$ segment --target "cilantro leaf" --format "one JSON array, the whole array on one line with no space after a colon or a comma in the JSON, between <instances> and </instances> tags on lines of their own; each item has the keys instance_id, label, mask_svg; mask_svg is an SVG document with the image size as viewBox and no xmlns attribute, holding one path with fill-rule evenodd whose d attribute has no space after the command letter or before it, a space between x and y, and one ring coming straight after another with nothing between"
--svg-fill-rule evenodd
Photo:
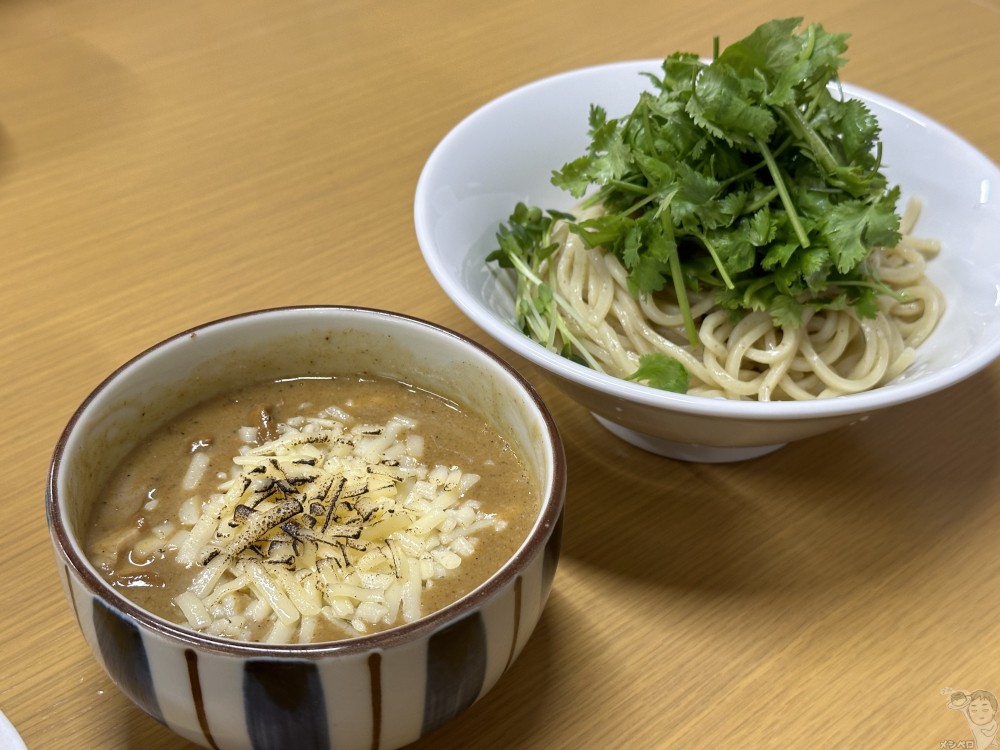
<instances>
[{"instance_id":1,"label":"cilantro leaf","mask_svg":"<svg viewBox=\"0 0 1000 750\"><path fill-rule=\"evenodd\" d=\"M638 368L625 378L633 381L642 382L654 388L679 393L686 393L689 386L689 373L680 361L662 353L652 353L641 356Z\"/></svg>"},{"instance_id":2,"label":"cilantro leaf","mask_svg":"<svg viewBox=\"0 0 1000 750\"><path fill-rule=\"evenodd\" d=\"M877 245L895 244L899 238L898 231L899 220L895 213L887 212L879 204L873 205L857 200L845 200L832 207L825 222L824 233L828 241L832 259L839 273L847 273L859 265L867 256L871 247Z\"/></svg>"}]
</instances>

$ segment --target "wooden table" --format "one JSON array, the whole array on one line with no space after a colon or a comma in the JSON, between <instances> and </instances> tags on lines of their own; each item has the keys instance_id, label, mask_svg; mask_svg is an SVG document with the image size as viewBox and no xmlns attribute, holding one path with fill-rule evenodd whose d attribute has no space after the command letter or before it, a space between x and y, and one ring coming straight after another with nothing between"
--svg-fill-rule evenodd
<instances>
[{"instance_id":1,"label":"wooden table","mask_svg":"<svg viewBox=\"0 0 1000 750\"><path fill-rule=\"evenodd\" d=\"M996 0L686 0L618 3L560 0L476 4L457 0L276 0L142 2L9 0L0 5L0 248L3 278L0 398L7 477L2 495L6 531L0 549L0 706L33 750L190 747L125 701L91 657L63 598L44 528L43 491L50 451L73 409L106 374L141 349L199 322L268 305L331 303L386 307L443 323L497 349L537 383L565 436L570 476L563 559L545 615L521 659L485 699L416 748L974 748L964 716L946 707L944 688L1000 690L1000 364L945 392L751 462L728 465L685 464L646 454L613 438L523 362L480 333L444 296L423 264L413 231L412 198L420 168L439 139L467 113L514 86L567 69L622 59L662 57L678 49L709 55L714 34L726 45L772 17L799 15L853 35L844 79L901 100L937 119L1000 162L1000 2Z\"/></svg>"}]
</instances>

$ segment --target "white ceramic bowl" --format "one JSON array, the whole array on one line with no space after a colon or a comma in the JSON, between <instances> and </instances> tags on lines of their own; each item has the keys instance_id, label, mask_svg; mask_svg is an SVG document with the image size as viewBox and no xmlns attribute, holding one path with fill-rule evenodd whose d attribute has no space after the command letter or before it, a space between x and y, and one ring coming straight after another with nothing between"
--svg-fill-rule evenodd
<instances>
[{"instance_id":1,"label":"white ceramic bowl","mask_svg":"<svg viewBox=\"0 0 1000 750\"><path fill-rule=\"evenodd\" d=\"M26 747L17 731L4 714L0 711L0 747L4 750L26 750Z\"/></svg>"},{"instance_id":2,"label":"white ceramic bowl","mask_svg":"<svg viewBox=\"0 0 1000 750\"><path fill-rule=\"evenodd\" d=\"M55 450L48 484L47 513L60 576L83 635L109 675L135 704L183 737L216 750L287 747L308 750L390 750L413 742L463 711L490 690L521 651L537 623L550 590L559 554L566 477L564 451L550 415L526 381L494 354L456 333L406 316L360 308L318 307L261 311L217 321L174 336L128 362L96 388L71 419ZM305 645L265 645L230 641L197 633L143 611L108 586L81 551L80 536L87 509L113 467L157 425L208 396L246 384L281 376L375 373L427 388L477 409L520 449L542 495L540 512L526 540L497 573L464 598L420 620L384 632L343 641Z\"/></svg>"},{"instance_id":3,"label":"white ceramic bowl","mask_svg":"<svg viewBox=\"0 0 1000 750\"><path fill-rule=\"evenodd\" d=\"M920 113L879 95L845 84L845 94L864 99L880 120L884 141L883 164L889 181L901 185L903 200L918 195L924 202L918 234L941 239L945 247L928 272L947 297L947 311L933 335L919 348L916 363L896 382L866 393L808 402L754 402L713 399L668 393L606 375L558 356L523 335L514 324L512 286L508 275L483 261L495 245L495 233L519 200L548 209L570 210L575 199L550 183L551 173L586 151L589 105L601 104L612 118L629 112L648 81L639 72L659 72L660 60L644 60L591 67L543 79L510 92L480 108L457 125L432 152L419 179L415 196L415 226L419 244L431 272L456 305L488 334L539 367L610 430L631 443L660 454L693 461L733 461L762 455L794 440L813 436L852 422L873 411L921 397L947 387L984 368L1000 354L1000 169L970 144Z\"/></svg>"}]
</instances>

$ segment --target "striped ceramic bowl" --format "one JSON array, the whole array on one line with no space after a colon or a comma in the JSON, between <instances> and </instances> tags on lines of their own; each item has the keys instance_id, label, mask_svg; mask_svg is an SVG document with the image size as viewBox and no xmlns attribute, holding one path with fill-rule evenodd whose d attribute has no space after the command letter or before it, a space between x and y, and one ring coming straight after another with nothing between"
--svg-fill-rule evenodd
<instances>
[{"instance_id":1,"label":"striped ceramic bowl","mask_svg":"<svg viewBox=\"0 0 1000 750\"><path fill-rule=\"evenodd\" d=\"M108 675L137 706L181 736L205 747L225 750L277 748L387 750L410 744L459 714L493 688L522 649L538 621L552 584L559 554L566 476L563 448L551 416L529 384L503 360L467 338L427 322L384 311L342 307L308 307L258 311L217 321L172 337L129 361L97 387L72 417L58 443L52 461L46 503L51 538L67 596L82 633ZM110 588L82 553L80 538L89 506L111 469L159 423L213 393L268 378L370 371L426 387L478 409L520 446L542 492L541 510L527 538L509 561L483 585L455 603L418 621L380 633L337 642L305 645L266 645L237 642L200 634L143 611Z\"/></svg>"}]
</instances>

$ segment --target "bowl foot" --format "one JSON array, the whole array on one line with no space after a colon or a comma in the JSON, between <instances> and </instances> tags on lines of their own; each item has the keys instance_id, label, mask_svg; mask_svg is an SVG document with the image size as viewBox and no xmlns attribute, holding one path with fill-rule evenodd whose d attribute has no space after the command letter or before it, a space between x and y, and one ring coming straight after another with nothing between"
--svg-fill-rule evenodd
<instances>
[{"instance_id":1,"label":"bowl foot","mask_svg":"<svg viewBox=\"0 0 1000 750\"><path fill-rule=\"evenodd\" d=\"M759 446L731 447L715 447L671 441L629 429L595 414L591 414L599 423L617 437L635 446L652 453L678 460L699 463L722 463L743 461L763 456L784 447L785 443Z\"/></svg>"}]
</instances>

